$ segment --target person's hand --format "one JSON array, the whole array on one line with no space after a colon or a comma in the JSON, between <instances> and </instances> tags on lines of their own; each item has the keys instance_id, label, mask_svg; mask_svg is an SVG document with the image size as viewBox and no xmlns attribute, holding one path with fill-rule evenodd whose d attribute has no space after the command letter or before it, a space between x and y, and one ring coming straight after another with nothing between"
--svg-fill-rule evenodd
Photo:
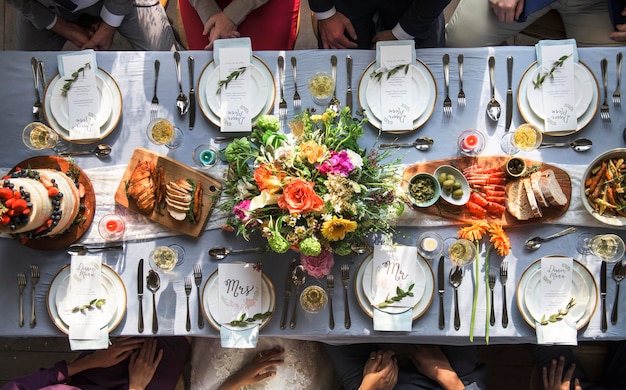
<instances>
[{"instance_id":1,"label":"person's hand","mask_svg":"<svg viewBox=\"0 0 626 390\"><path fill-rule=\"evenodd\" d=\"M493 11L498 17L499 21L507 23L512 23L519 18L523 10L524 6L524 0L489 0L489 4Z\"/></svg>"},{"instance_id":2,"label":"person's hand","mask_svg":"<svg viewBox=\"0 0 626 390\"><path fill-rule=\"evenodd\" d=\"M381 41L388 41L397 40L397 37L393 34L391 30L385 30L379 32L373 37L372 42L373 48L375 48L375 46L376 42Z\"/></svg>"},{"instance_id":3,"label":"person's hand","mask_svg":"<svg viewBox=\"0 0 626 390\"><path fill-rule=\"evenodd\" d=\"M51 29L53 32L71 42L76 46L80 48L86 43L88 42L90 38L93 34L90 30L78 25L74 23L68 22L61 18L57 16L57 21Z\"/></svg>"},{"instance_id":4,"label":"person's hand","mask_svg":"<svg viewBox=\"0 0 626 390\"><path fill-rule=\"evenodd\" d=\"M417 345L409 347L409 357L420 373L440 384L444 390L459 389L464 389L464 385L450 364L447 358L443 352L438 346L432 345L427 345L423 346Z\"/></svg>"},{"instance_id":5,"label":"person's hand","mask_svg":"<svg viewBox=\"0 0 626 390\"><path fill-rule=\"evenodd\" d=\"M394 352L389 350L385 351L372 352L369 358L366 362L363 371L363 379L359 388L359 390L392 390L397 383L398 375L398 367Z\"/></svg>"},{"instance_id":6,"label":"person's hand","mask_svg":"<svg viewBox=\"0 0 626 390\"><path fill-rule=\"evenodd\" d=\"M236 38L240 37L240 33L236 30L237 27L224 12L219 12L208 19L204 27L202 35L208 35L208 44L205 48L205 50L209 50L213 48L214 40L222 38Z\"/></svg>"},{"instance_id":7,"label":"person's hand","mask_svg":"<svg viewBox=\"0 0 626 390\"><path fill-rule=\"evenodd\" d=\"M130 337L122 337L115 340L113 344L108 349L98 350L90 354L84 356L68 364L68 374L71 376L83 371L94 368L103 368L110 367L119 363L128 358L134 350L140 349L144 340L140 338Z\"/></svg>"},{"instance_id":8,"label":"person's hand","mask_svg":"<svg viewBox=\"0 0 626 390\"><path fill-rule=\"evenodd\" d=\"M257 383L265 379L276 375L276 367L284 362L281 356L285 350L281 347L276 345L276 347L258 352L251 361L238 371L230 376L217 390L235 390L247 385Z\"/></svg>"},{"instance_id":9,"label":"person's hand","mask_svg":"<svg viewBox=\"0 0 626 390\"><path fill-rule=\"evenodd\" d=\"M359 45L347 38L344 34L345 31L353 41L357 39L356 31L348 18L340 13L338 12L329 18L320 20L318 22L318 29L324 49L350 49L355 48Z\"/></svg>"},{"instance_id":10,"label":"person's hand","mask_svg":"<svg viewBox=\"0 0 626 390\"><path fill-rule=\"evenodd\" d=\"M542 369L542 376L544 388L546 390L569 390L575 368L575 364L571 364L568 370L563 374L564 366L565 364L563 355L559 357L558 364L556 360L552 360L549 368L545 366ZM575 377L574 382L574 390L582 390L579 380Z\"/></svg>"},{"instance_id":11,"label":"person's hand","mask_svg":"<svg viewBox=\"0 0 626 390\"><path fill-rule=\"evenodd\" d=\"M88 49L93 49L97 51L109 50L112 46L114 35L117 29L104 22L102 22L98 25L97 29L86 43L81 46L81 50Z\"/></svg>"},{"instance_id":12,"label":"person's hand","mask_svg":"<svg viewBox=\"0 0 626 390\"><path fill-rule=\"evenodd\" d=\"M131 356L129 364L129 390L143 390L150 382L163 356L163 351L162 349L156 352L157 342L155 338L147 338L143 343L143 345L139 351L135 351Z\"/></svg>"},{"instance_id":13,"label":"person's hand","mask_svg":"<svg viewBox=\"0 0 626 390\"><path fill-rule=\"evenodd\" d=\"M614 27L616 27L617 31L610 33L609 37L613 40L619 42L626 42L626 24L618 24ZM621 12L621 16L626 16L626 6Z\"/></svg>"}]
</instances>

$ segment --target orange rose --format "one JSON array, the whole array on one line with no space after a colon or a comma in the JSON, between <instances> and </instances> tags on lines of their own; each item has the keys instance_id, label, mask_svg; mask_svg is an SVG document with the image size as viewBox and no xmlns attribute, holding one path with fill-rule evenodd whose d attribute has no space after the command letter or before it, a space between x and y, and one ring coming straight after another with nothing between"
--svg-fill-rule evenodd
<instances>
[{"instance_id":1,"label":"orange rose","mask_svg":"<svg viewBox=\"0 0 626 390\"><path fill-rule=\"evenodd\" d=\"M316 194L312 183L298 179L297 179L292 181L283 188L283 193L278 200L278 206L282 209L287 209L292 214L301 214L321 210L324 204L322 198Z\"/></svg>"},{"instance_id":2,"label":"orange rose","mask_svg":"<svg viewBox=\"0 0 626 390\"><path fill-rule=\"evenodd\" d=\"M300 149L303 156L305 156L310 164L313 164L320 161L323 157L325 152L325 147L319 145L314 141L310 140L305 142L300 145Z\"/></svg>"},{"instance_id":3,"label":"orange rose","mask_svg":"<svg viewBox=\"0 0 626 390\"><path fill-rule=\"evenodd\" d=\"M254 174L254 178L258 188L262 191L266 189L268 193L273 194L279 191L282 185L282 181L284 178L284 174L278 171L268 164L263 164L255 170Z\"/></svg>"}]
</instances>

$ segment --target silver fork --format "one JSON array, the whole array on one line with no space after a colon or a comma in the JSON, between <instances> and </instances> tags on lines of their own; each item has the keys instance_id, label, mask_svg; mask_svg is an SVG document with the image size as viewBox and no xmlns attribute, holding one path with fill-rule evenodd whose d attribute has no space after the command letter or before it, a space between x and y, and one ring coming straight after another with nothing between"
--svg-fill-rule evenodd
<instances>
[{"instance_id":1,"label":"silver fork","mask_svg":"<svg viewBox=\"0 0 626 390\"><path fill-rule=\"evenodd\" d=\"M506 294L506 284L508 277L508 264L506 261L502 261L500 268L500 281L502 285L503 295L502 323L503 328L507 328L509 320L508 319L507 301Z\"/></svg>"},{"instance_id":2,"label":"silver fork","mask_svg":"<svg viewBox=\"0 0 626 390\"><path fill-rule=\"evenodd\" d=\"M32 294L31 299L31 312L30 327L33 328L35 327L37 322L36 319L35 300L36 286L39 280L40 276L40 271L38 265L30 265L31 277L31 290Z\"/></svg>"},{"instance_id":3,"label":"silver fork","mask_svg":"<svg viewBox=\"0 0 626 390\"><path fill-rule=\"evenodd\" d=\"M348 293L349 271L349 264L342 264L341 269L341 274L344 297L345 311L345 328L348 329L351 327L351 321L349 309L348 298Z\"/></svg>"},{"instance_id":4,"label":"silver fork","mask_svg":"<svg viewBox=\"0 0 626 390\"><path fill-rule=\"evenodd\" d=\"M292 56L290 60L291 61L293 78L294 87L295 93L294 91L293 102L294 110L300 110L301 108L301 98L298 92L297 85L297 73L296 62L297 64L296 58Z\"/></svg>"},{"instance_id":5,"label":"silver fork","mask_svg":"<svg viewBox=\"0 0 626 390\"><path fill-rule=\"evenodd\" d=\"M444 81L445 85L445 98L443 102L443 111L445 116L449 117L452 113L452 105L451 100L449 96L449 60L450 62L449 54L445 53L443 56Z\"/></svg>"},{"instance_id":6,"label":"silver fork","mask_svg":"<svg viewBox=\"0 0 626 390\"><path fill-rule=\"evenodd\" d=\"M621 72L622 58L623 56L621 51L617 55L616 59L617 65L617 83L616 88L612 96L613 104L617 106L621 105L620 82L621 84Z\"/></svg>"},{"instance_id":7,"label":"silver fork","mask_svg":"<svg viewBox=\"0 0 626 390\"><path fill-rule=\"evenodd\" d=\"M459 54L458 56L458 60L459 82L459 91L457 99L458 106L462 108L465 107L466 103L466 98L465 94L463 90L463 64L464 58L463 54Z\"/></svg>"},{"instance_id":8,"label":"silver fork","mask_svg":"<svg viewBox=\"0 0 626 390\"><path fill-rule=\"evenodd\" d=\"M189 277L185 277L184 280L184 286L186 297L186 308L187 312L186 319L186 330L189 331L191 330L191 323L190 316L189 301L190 293L191 295L192 285L191 278Z\"/></svg>"},{"instance_id":9,"label":"silver fork","mask_svg":"<svg viewBox=\"0 0 626 390\"><path fill-rule=\"evenodd\" d=\"M611 122L608 101L608 97L607 74L607 59L603 58L601 61L601 71L603 83L604 93L604 100L601 106L600 115L602 120L609 123Z\"/></svg>"},{"instance_id":10,"label":"silver fork","mask_svg":"<svg viewBox=\"0 0 626 390\"><path fill-rule=\"evenodd\" d=\"M496 282L496 275L495 271L491 270L489 273L488 283L490 291L491 306L490 315L490 324L491 326L495 325L495 320L494 299L494 290Z\"/></svg>"},{"instance_id":11,"label":"silver fork","mask_svg":"<svg viewBox=\"0 0 626 390\"><path fill-rule=\"evenodd\" d=\"M202 312L201 304L200 287L202 280L202 272L200 264L193 264L193 272L194 280L197 291L197 295L198 299L197 303L198 317L198 326L201 330L204 326L204 320Z\"/></svg>"},{"instance_id":12,"label":"silver fork","mask_svg":"<svg viewBox=\"0 0 626 390\"><path fill-rule=\"evenodd\" d=\"M279 119L284 120L287 116L287 105L286 101L284 97L284 72L285 68L284 63L284 56L279 56L277 61L278 65L278 72L280 92L279 111Z\"/></svg>"},{"instance_id":13,"label":"silver fork","mask_svg":"<svg viewBox=\"0 0 626 390\"><path fill-rule=\"evenodd\" d=\"M328 274L326 280L327 288L328 292L329 306L329 327L330 329L334 329L334 324L335 326L334 319L333 306L333 302L332 298L334 286L334 275L330 274Z\"/></svg>"},{"instance_id":14,"label":"silver fork","mask_svg":"<svg viewBox=\"0 0 626 390\"><path fill-rule=\"evenodd\" d=\"M23 300L23 293L26 287L27 282L26 277L24 273L17 273L18 286L19 292L19 327L23 327L24 323Z\"/></svg>"},{"instance_id":15,"label":"silver fork","mask_svg":"<svg viewBox=\"0 0 626 390\"><path fill-rule=\"evenodd\" d=\"M150 115L150 119L153 120L157 118L158 117L159 105L159 101L157 95L157 90L158 78L160 67L160 61L156 59L154 65L155 71L154 90L152 99L151 104Z\"/></svg>"}]
</instances>

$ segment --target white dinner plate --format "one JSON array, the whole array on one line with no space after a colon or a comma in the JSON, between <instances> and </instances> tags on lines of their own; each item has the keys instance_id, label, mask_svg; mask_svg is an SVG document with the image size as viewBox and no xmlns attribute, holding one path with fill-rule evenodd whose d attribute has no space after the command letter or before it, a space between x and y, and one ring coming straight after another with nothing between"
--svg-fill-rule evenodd
<instances>
[{"instance_id":1,"label":"white dinner plate","mask_svg":"<svg viewBox=\"0 0 626 390\"><path fill-rule=\"evenodd\" d=\"M587 72L585 67L579 63L575 63L574 70L574 78L575 110L577 118L580 118L588 109L592 101L593 91L594 85L592 76ZM534 88L532 81L527 88L527 97L530 107L536 115L542 119L545 119L543 100L543 93L541 88ZM535 66L529 74L530 80L537 80L537 75L540 70L539 66Z\"/></svg>"},{"instance_id":2,"label":"white dinner plate","mask_svg":"<svg viewBox=\"0 0 626 390\"><path fill-rule=\"evenodd\" d=\"M50 126L60 137L69 142L80 144L89 144L103 139L109 135L117 126L121 117L123 105L121 92L118 85L111 75L101 68L98 68L96 75L98 79L101 79L111 93L110 106L110 115L102 126L100 126L100 135L92 139L83 139L77 140L71 139L69 129L61 124L55 117L52 112L52 108L53 94L58 93L54 85L59 81L60 77L58 73L49 81L44 94L44 115L46 120Z\"/></svg>"},{"instance_id":3,"label":"white dinner plate","mask_svg":"<svg viewBox=\"0 0 626 390\"><path fill-rule=\"evenodd\" d=\"M265 63L257 57L253 55L251 65L255 71L251 72L254 78L258 79L260 74L262 81L258 80L261 85L258 86L260 95L254 96L253 103L259 102L263 105L256 116L252 118L252 124L253 126L260 115L272 113L276 92L273 75ZM217 84L219 77L219 72L214 72L216 69L215 61L211 61L203 69L198 80L197 91L199 91L198 96L198 103L203 113L211 122L217 126L221 126L221 121L219 115L214 112L209 103L207 96L211 89L214 95L217 88ZM211 78L211 86L208 85ZM215 105L215 101L211 104Z\"/></svg>"},{"instance_id":4,"label":"white dinner plate","mask_svg":"<svg viewBox=\"0 0 626 390\"><path fill-rule=\"evenodd\" d=\"M50 97L51 101L50 102L51 114L60 126L67 130L70 129L69 109L68 105L67 98L61 94L62 85L66 82L59 77L52 86L52 93ZM97 90L100 104L99 109L96 115L96 123L99 128L103 127L109 119L112 113L112 92L99 74L96 78L97 84Z\"/></svg>"},{"instance_id":5,"label":"white dinner plate","mask_svg":"<svg viewBox=\"0 0 626 390\"><path fill-rule=\"evenodd\" d=\"M260 96L268 96L268 86L262 73L256 66L250 66L251 89L250 100L252 116L254 118L261 114L266 102L262 99L257 98ZM218 66L209 74L205 92L208 105L212 112L218 117L220 117L221 105L221 95L215 93L218 87L218 83L220 79L220 71Z\"/></svg>"},{"instance_id":6,"label":"white dinner plate","mask_svg":"<svg viewBox=\"0 0 626 390\"><path fill-rule=\"evenodd\" d=\"M580 329L588 324L596 309L597 305L597 286L592 275L586 267L576 260L573 263L572 288L572 295L575 300L576 304L571 310L570 314L577 324L577 329ZM524 319L531 327L535 328L535 322L541 321L541 317L546 313L542 313L540 300L541 300L540 278L541 276L541 258L530 265L523 273L518 283L517 292L517 306Z\"/></svg>"},{"instance_id":7,"label":"white dinner plate","mask_svg":"<svg viewBox=\"0 0 626 390\"><path fill-rule=\"evenodd\" d=\"M430 69L418 58L414 66L421 74L425 80L419 90L413 91L413 100L425 101L425 108L421 114L413 120L412 127L408 129L400 131L392 131L388 132L399 134L416 130L424 124L431 116L434 111L438 92L435 79ZM378 129L382 128L381 120L375 116L368 100L368 86L372 80L371 75L377 68L376 61L372 61L364 71L359 81L358 90L358 98L360 107L370 124ZM417 73L414 68L414 74ZM372 102L374 106L377 104Z\"/></svg>"},{"instance_id":8,"label":"white dinner plate","mask_svg":"<svg viewBox=\"0 0 626 390\"><path fill-rule=\"evenodd\" d=\"M219 304L218 299L219 295L218 274L218 270L215 270L208 278L203 288L202 297L202 306L205 317L214 328L219 331L222 324L217 321L216 317L219 310ZM262 313L269 311L274 312L276 307L275 304L276 297L274 287L271 281L263 271L262 276L262 294L261 299ZM271 315L260 323L260 330L268 323L272 316ZM247 329L255 325L252 324L247 327L238 327L235 329Z\"/></svg>"},{"instance_id":9,"label":"white dinner plate","mask_svg":"<svg viewBox=\"0 0 626 390\"><path fill-rule=\"evenodd\" d=\"M102 263L102 284L109 293L109 298L103 307L104 310L103 317L108 313L114 312L108 323L103 323L103 327L108 325L109 332L113 331L121 322L126 312L127 302L127 296L125 287L123 282L117 273L110 267ZM69 334L69 327L62 317L68 318L66 313L59 313L58 306L59 302L62 301L66 293L69 280L70 270L70 265L68 264L58 271L52 280L49 287L46 298L47 309L50 317L55 326L65 334Z\"/></svg>"},{"instance_id":10,"label":"white dinner plate","mask_svg":"<svg viewBox=\"0 0 626 390\"><path fill-rule=\"evenodd\" d=\"M354 281L354 288L357 300L362 310L369 316L373 318L373 307L370 300L371 292L371 277L373 256L371 255L364 259L358 267ZM429 307L432 302L434 294L434 274L429 263L420 256L418 256L418 262L423 273L423 282L422 293L416 305L412 308L413 320L417 319L423 315ZM370 282L369 292L366 292L364 287L366 277ZM418 288L417 280L414 289ZM406 312L405 308L398 312ZM368 271L370 276L365 276Z\"/></svg>"},{"instance_id":11,"label":"white dinner plate","mask_svg":"<svg viewBox=\"0 0 626 390\"><path fill-rule=\"evenodd\" d=\"M429 87L427 79L421 69L414 65L411 65L412 99L409 114L411 117L411 121L414 122L424 113L427 107L430 94L420 93L423 91L427 91ZM374 82L371 79L366 88L366 100L372 114L380 121L382 118L382 107L381 86L381 82Z\"/></svg>"},{"instance_id":12,"label":"white dinner plate","mask_svg":"<svg viewBox=\"0 0 626 390\"><path fill-rule=\"evenodd\" d=\"M528 97L528 89L533 87L533 80L532 76L533 72L538 66L537 62L533 62L525 71L518 85L517 96L517 102L520 113L526 122L534 125L545 132L545 127L544 119L538 116L531 107ZM588 106L587 110L577 119L577 126L576 130L569 131L547 132L545 133L554 136L564 136L572 134L581 130L594 118L600 103L599 96L599 86L594 74L586 64L581 61L577 64L580 65L592 80L591 97L591 102Z\"/></svg>"}]
</instances>

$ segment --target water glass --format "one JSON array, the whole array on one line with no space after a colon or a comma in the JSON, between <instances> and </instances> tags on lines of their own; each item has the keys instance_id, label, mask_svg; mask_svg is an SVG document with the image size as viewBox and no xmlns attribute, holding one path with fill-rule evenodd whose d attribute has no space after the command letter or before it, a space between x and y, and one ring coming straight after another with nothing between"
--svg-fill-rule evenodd
<instances>
[{"instance_id":1,"label":"water glass","mask_svg":"<svg viewBox=\"0 0 626 390\"><path fill-rule=\"evenodd\" d=\"M467 266L473 263L475 259L476 253L476 249L474 243L468 240L464 239L454 239L456 240L447 241L446 243L447 245L445 249L445 255L454 265L462 267Z\"/></svg>"},{"instance_id":2,"label":"water glass","mask_svg":"<svg viewBox=\"0 0 626 390\"><path fill-rule=\"evenodd\" d=\"M172 270L176 265L178 261L178 255L175 250L168 246L157 246L149 255L150 264L152 269L166 273Z\"/></svg>"}]
</instances>

